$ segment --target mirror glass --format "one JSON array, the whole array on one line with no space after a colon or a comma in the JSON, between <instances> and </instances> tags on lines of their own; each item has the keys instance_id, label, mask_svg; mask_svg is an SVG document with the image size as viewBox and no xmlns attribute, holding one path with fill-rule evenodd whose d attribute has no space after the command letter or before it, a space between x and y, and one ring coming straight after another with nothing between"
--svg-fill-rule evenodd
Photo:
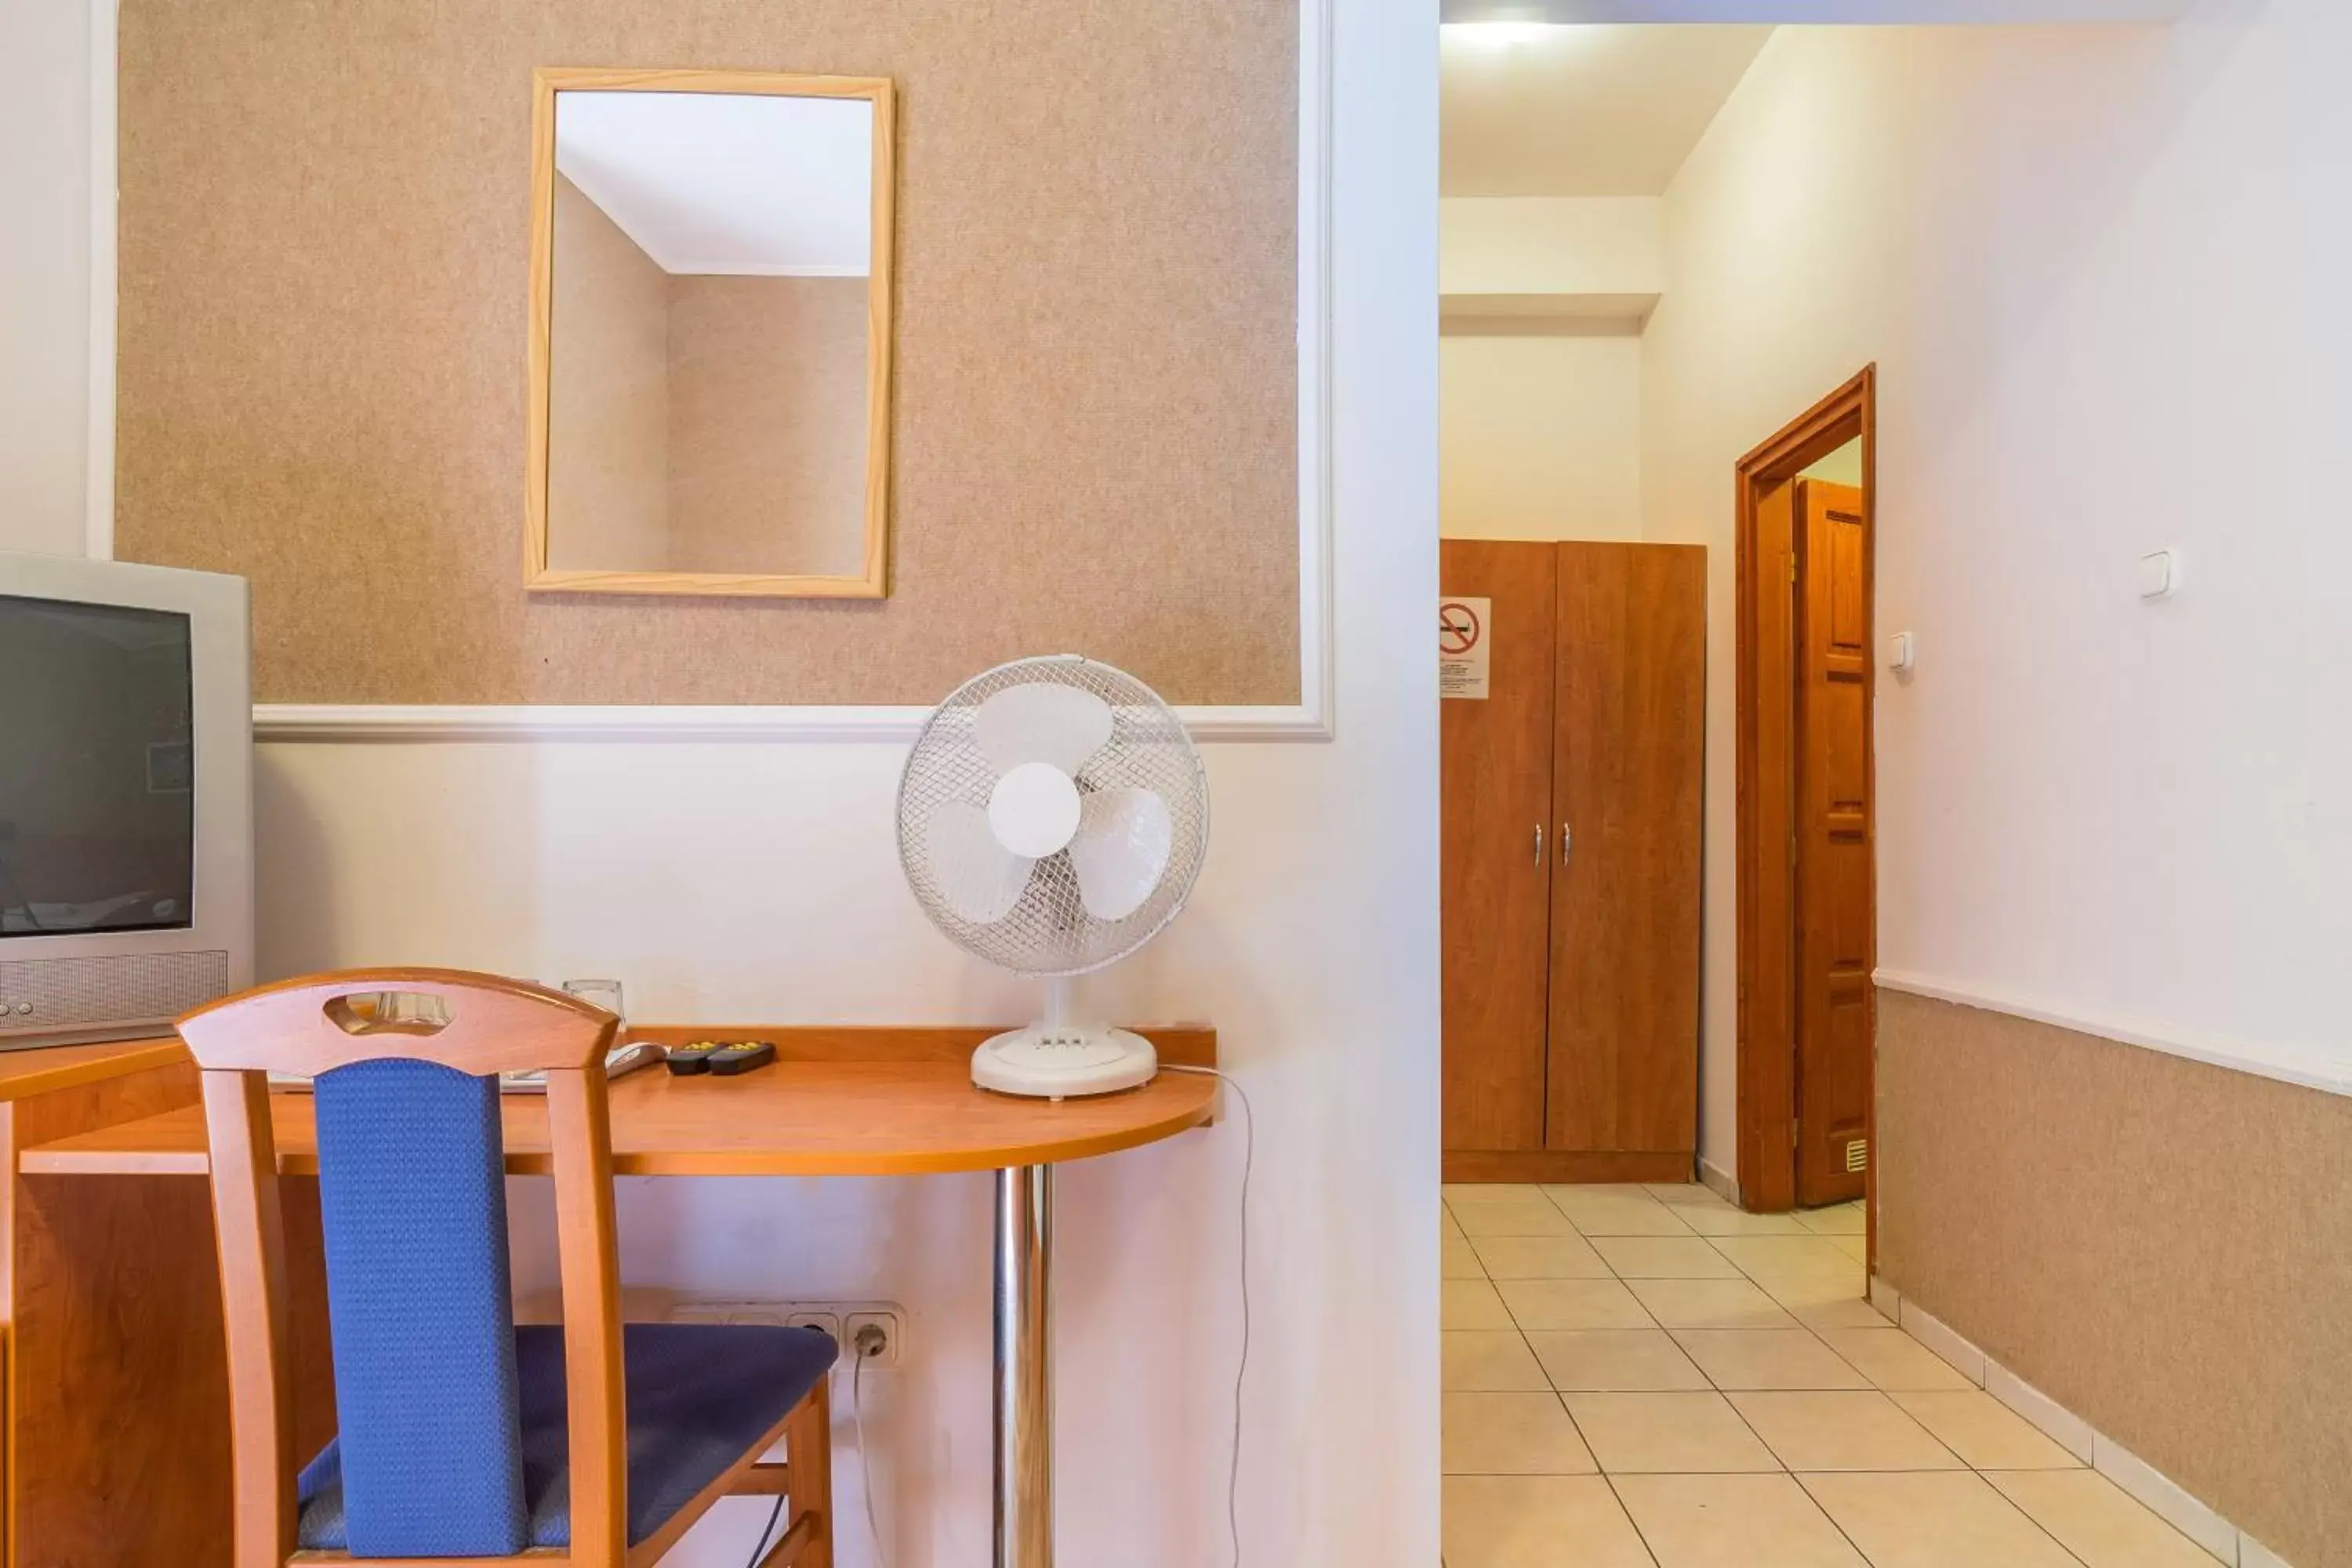
<instances>
[{"instance_id":1,"label":"mirror glass","mask_svg":"<svg viewBox=\"0 0 2352 1568\"><path fill-rule=\"evenodd\" d=\"M887 84L841 84L823 94L729 90L716 73L691 73L711 85L694 90L559 86L552 92L552 157L540 193L546 228L543 525L534 542L532 586L573 591L879 595L883 556L888 228L876 180L887 174ZM641 73L657 84L687 73Z\"/></svg>"}]
</instances>

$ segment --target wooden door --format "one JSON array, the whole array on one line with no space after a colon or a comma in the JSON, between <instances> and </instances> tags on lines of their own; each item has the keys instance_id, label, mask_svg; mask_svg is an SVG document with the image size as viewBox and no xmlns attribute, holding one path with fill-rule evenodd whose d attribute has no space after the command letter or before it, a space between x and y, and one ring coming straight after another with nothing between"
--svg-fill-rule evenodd
<instances>
[{"instance_id":1,"label":"wooden door","mask_svg":"<svg viewBox=\"0 0 2352 1568\"><path fill-rule=\"evenodd\" d=\"M1547 853L1552 791L1554 547L1549 543L1442 541L1441 595L1487 598L1488 697L1442 700L1443 1141L1452 1179L1480 1179L1477 1171L1450 1158L1451 1152L1526 1152L1543 1148L1549 869Z\"/></svg>"},{"instance_id":2,"label":"wooden door","mask_svg":"<svg viewBox=\"0 0 2352 1568\"><path fill-rule=\"evenodd\" d=\"M1799 559L1797 743L1797 1198L1803 1205L1839 1202L1864 1194L1869 1153L1866 1132L1872 1079L1874 922L1874 816L1871 773L1872 639L1869 583L1871 543L1861 490L1822 481L1801 479L1794 484Z\"/></svg>"},{"instance_id":3,"label":"wooden door","mask_svg":"<svg viewBox=\"0 0 2352 1568\"><path fill-rule=\"evenodd\" d=\"M1696 1127L1706 584L1703 548L1655 544L1562 543L1559 549L1549 1053L1546 1131L1551 1150L1664 1156L1664 1175L1633 1173L1652 1167L1634 1160L1597 1179L1688 1180Z\"/></svg>"},{"instance_id":4,"label":"wooden door","mask_svg":"<svg viewBox=\"0 0 2352 1568\"><path fill-rule=\"evenodd\" d=\"M1755 501L1755 530L1749 561L1750 664L1741 673L1753 686L1744 715L1754 774L1740 794L1740 897L1745 951L1740 956L1740 995L1744 1062L1742 1120L1776 1155L1766 1163L1771 1179L1743 1180L1743 1196L1782 1210L1795 1201L1791 1161L1797 1145L1795 1039L1796 997L1797 823L1798 558L1795 480L1762 491Z\"/></svg>"}]
</instances>

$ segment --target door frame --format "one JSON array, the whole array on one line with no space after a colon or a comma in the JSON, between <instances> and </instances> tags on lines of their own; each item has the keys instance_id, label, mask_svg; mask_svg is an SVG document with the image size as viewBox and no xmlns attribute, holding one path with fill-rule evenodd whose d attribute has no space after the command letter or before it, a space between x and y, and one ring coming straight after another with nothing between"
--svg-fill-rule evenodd
<instances>
[{"instance_id":1,"label":"door frame","mask_svg":"<svg viewBox=\"0 0 2352 1568\"><path fill-rule=\"evenodd\" d=\"M1794 964L1793 909L1767 910L1758 893L1763 854L1781 852L1795 829L1796 801L1784 793L1773 797L1759 789L1759 712L1757 638L1759 566L1756 541L1759 500L1767 492L1857 437L1862 443L1862 492L1865 519L1864 582L1874 609L1876 522L1876 368L1874 363L1744 457L1737 466L1736 580L1737 616L1737 1173L1742 1205L1754 1212L1785 1212L1796 1204L1797 1152L1789 1135L1772 1136L1783 1124L1794 1130L1797 1115L1796 988L1788 987L1789 1006L1767 1011L1752 984L1774 953ZM1866 1124L1865 1207L1869 1216L1869 1267L1874 1268L1876 1175L1879 1161L1874 1121L1875 989L1869 1000L1873 1082ZM1874 913L1866 964L1874 973L1877 878L1875 820L1868 847ZM1872 648L1865 700L1874 705L1876 649ZM1789 808L1769 823L1760 819L1775 797ZM1874 724L1866 758L1875 799Z\"/></svg>"}]
</instances>

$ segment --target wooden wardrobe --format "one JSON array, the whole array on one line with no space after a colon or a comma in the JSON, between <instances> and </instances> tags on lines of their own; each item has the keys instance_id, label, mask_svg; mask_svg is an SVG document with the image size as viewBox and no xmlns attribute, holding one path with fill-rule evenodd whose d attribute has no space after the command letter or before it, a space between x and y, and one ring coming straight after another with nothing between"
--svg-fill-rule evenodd
<instances>
[{"instance_id":1,"label":"wooden wardrobe","mask_svg":"<svg viewBox=\"0 0 2352 1568\"><path fill-rule=\"evenodd\" d=\"M1441 554L1441 597L1472 603L1486 646L1486 694L1443 700L1444 1166L1447 1182L1675 1182L1692 1180L1696 1136L1706 594L1704 549L1673 544L1444 541Z\"/></svg>"}]
</instances>

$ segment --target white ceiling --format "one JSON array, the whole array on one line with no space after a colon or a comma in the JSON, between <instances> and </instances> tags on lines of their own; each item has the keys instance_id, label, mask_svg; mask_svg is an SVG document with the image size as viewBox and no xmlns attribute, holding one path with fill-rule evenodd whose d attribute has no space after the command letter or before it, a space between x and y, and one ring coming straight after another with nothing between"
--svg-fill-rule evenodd
<instances>
[{"instance_id":1,"label":"white ceiling","mask_svg":"<svg viewBox=\"0 0 2352 1568\"><path fill-rule=\"evenodd\" d=\"M2194 0L1441 0L1441 18L1449 23L1495 18L1550 20L1555 22L1665 24L1767 21L1780 24L2012 25L2062 23L2125 23L2176 20L2189 14Z\"/></svg>"},{"instance_id":2,"label":"white ceiling","mask_svg":"<svg viewBox=\"0 0 2352 1568\"><path fill-rule=\"evenodd\" d=\"M1442 195L1448 196L1643 196L1661 195L1774 30L1770 26L1605 25L1601 26L1448 26L1442 28Z\"/></svg>"},{"instance_id":3,"label":"white ceiling","mask_svg":"<svg viewBox=\"0 0 2352 1568\"><path fill-rule=\"evenodd\" d=\"M557 96L556 166L666 271L674 274L866 276L871 268L872 105L867 100L731 94L565 90Z\"/></svg>"}]
</instances>

